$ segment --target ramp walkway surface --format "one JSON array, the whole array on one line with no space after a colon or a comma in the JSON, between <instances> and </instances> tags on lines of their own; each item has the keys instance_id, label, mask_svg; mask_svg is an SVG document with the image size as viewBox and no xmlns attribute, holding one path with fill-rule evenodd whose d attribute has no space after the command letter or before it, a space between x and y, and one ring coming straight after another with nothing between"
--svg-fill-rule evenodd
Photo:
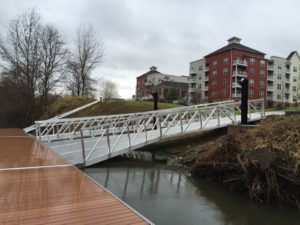
<instances>
[{"instance_id":1,"label":"ramp walkway surface","mask_svg":"<svg viewBox=\"0 0 300 225\"><path fill-rule=\"evenodd\" d=\"M24 225L41 224L111 224L152 224L148 220L96 183L78 169L61 158L42 144L29 136L19 129L0 129L0 206L0 224L20 224Z\"/></svg>"}]
</instances>

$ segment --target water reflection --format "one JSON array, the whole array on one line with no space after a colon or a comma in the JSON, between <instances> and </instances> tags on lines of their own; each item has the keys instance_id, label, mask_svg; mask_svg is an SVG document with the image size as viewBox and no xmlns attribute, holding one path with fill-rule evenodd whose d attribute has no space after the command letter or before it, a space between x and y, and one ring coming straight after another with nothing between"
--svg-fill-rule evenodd
<instances>
[{"instance_id":1,"label":"water reflection","mask_svg":"<svg viewBox=\"0 0 300 225\"><path fill-rule=\"evenodd\" d=\"M193 183L183 175L174 171L164 169L154 164L150 166L148 162L147 165L132 166L118 165L109 165L105 168L90 168L85 170L86 173L156 224L215 224L238 225L250 225L254 224L259 225L287 225L299 224L300 214L291 210L253 204L246 198L241 197L217 185L199 180Z\"/></svg>"}]
</instances>

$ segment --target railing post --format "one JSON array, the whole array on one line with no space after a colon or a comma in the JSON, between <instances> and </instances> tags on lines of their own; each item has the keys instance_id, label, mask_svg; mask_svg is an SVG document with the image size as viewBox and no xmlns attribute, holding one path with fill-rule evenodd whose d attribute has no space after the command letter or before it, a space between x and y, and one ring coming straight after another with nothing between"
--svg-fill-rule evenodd
<instances>
[{"instance_id":1,"label":"railing post","mask_svg":"<svg viewBox=\"0 0 300 225\"><path fill-rule=\"evenodd\" d=\"M217 107L217 114L218 126L220 126L220 113L218 105Z\"/></svg>"},{"instance_id":2,"label":"railing post","mask_svg":"<svg viewBox=\"0 0 300 225\"><path fill-rule=\"evenodd\" d=\"M157 122L159 126L160 136L161 138L162 136L162 130L161 123L159 115L157 118Z\"/></svg>"},{"instance_id":3,"label":"railing post","mask_svg":"<svg viewBox=\"0 0 300 225\"><path fill-rule=\"evenodd\" d=\"M263 118L265 117L265 103L264 98L262 98L261 103L261 107Z\"/></svg>"},{"instance_id":4,"label":"railing post","mask_svg":"<svg viewBox=\"0 0 300 225\"><path fill-rule=\"evenodd\" d=\"M234 102L232 105L232 111L235 124L237 121L236 120L235 107Z\"/></svg>"},{"instance_id":5,"label":"railing post","mask_svg":"<svg viewBox=\"0 0 300 225\"><path fill-rule=\"evenodd\" d=\"M203 128L203 124L202 119L201 109L199 109L198 111L199 115L200 125L201 130Z\"/></svg>"},{"instance_id":6,"label":"railing post","mask_svg":"<svg viewBox=\"0 0 300 225\"><path fill-rule=\"evenodd\" d=\"M146 142L147 144L147 131L146 122L144 122L144 128L145 134Z\"/></svg>"},{"instance_id":7,"label":"railing post","mask_svg":"<svg viewBox=\"0 0 300 225\"><path fill-rule=\"evenodd\" d=\"M183 133L183 127L182 116L180 114L180 123L181 129L181 133Z\"/></svg>"},{"instance_id":8,"label":"railing post","mask_svg":"<svg viewBox=\"0 0 300 225\"><path fill-rule=\"evenodd\" d=\"M86 162L85 149L84 143L83 134L82 130L80 129L81 140L82 150L83 164L85 165Z\"/></svg>"},{"instance_id":9,"label":"railing post","mask_svg":"<svg viewBox=\"0 0 300 225\"><path fill-rule=\"evenodd\" d=\"M128 122L127 123L126 127L127 125L127 131L129 144L129 148L131 148L131 144L130 133Z\"/></svg>"},{"instance_id":10,"label":"railing post","mask_svg":"<svg viewBox=\"0 0 300 225\"><path fill-rule=\"evenodd\" d=\"M110 159L111 155L111 149L110 144L109 131L109 127L107 127L106 130L107 141L109 153L108 156Z\"/></svg>"}]
</instances>

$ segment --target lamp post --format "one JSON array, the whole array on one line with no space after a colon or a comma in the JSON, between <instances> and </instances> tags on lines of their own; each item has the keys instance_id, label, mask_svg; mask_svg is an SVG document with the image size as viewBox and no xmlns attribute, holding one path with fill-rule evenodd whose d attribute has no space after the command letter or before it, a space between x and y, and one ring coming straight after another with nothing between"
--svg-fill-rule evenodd
<instances>
[{"instance_id":1,"label":"lamp post","mask_svg":"<svg viewBox=\"0 0 300 225\"><path fill-rule=\"evenodd\" d=\"M240 82L239 82L242 87L241 105L241 124L247 124L248 108L248 79L244 78L242 78Z\"/></svg>"}]
</instances>

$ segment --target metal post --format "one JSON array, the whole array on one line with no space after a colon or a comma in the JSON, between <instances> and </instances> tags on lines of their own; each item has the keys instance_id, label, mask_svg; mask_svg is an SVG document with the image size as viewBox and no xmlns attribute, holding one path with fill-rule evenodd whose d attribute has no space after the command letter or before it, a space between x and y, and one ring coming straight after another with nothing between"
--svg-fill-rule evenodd
<instances>
[{"instance_id":1,"label":"metal post","mask_svg":"<svg viewBox=\"0 0 300 225\"><path fill-rule=\"evenodd\" d=\"M183 127L182 116L180 114L180 121L181 129L181 133L183 133Z\"/></svg>"},{"instance_id":2,"label":"metal post","mask_svg":"<svg viewBox=\"0 0 300 225\"><path fill-rule=\"evenodd\" d=\"M217 107L217 114L218 126L220 126L220 114L219 107Z\"/></svg>"},{"instance_id":3,"label":"metal post","mask_svg":"<svg viewBox=\"0 0 300 225\"><path fill-rule=\"evenodd\" d=\"M153 105L154 103L153 107L153 110L158 110L158 92L154 92L150 94L153 96ZM155 126L154 129L157 129L157 126L155 125L156 121L156 117L154 117L153 120L153 125Z\"/></svg>"},{"instance_id":4,"label":"metal post","mask_svg":"<svg viewBox=\"0 0 300 225\"><path fill-rule=\"evenodd\" d=\"M82 150L83 164L85 165L86 162L85 149L84 143L83 134L82 130L80 129L81 140Z\"/></svg>"},{"instance_id":5,"label":"metal post","mask_svg":"<svg viewBox=\"0 0 300 225\"><path fill-rule=\"evenodd\" d=\"M127 125L127 131L129 144L129 147L131 147L131 141L130 136L130 132L128 122Z\"/></svg>"},{"instance_id":6,"label":"metal post","mask_svg":"<svg viewBox=\"0 0 300 225\"><path fill-rule=\"evenodd\" d=\"M107 127L106 131L107 141L109 153L108 156L110 159L111 155L111 150L110 143L109 132L109 128Z\"/></svg>"},{"instance_id":7,"label":"metal post","mask_svg":"<svg viewBox=\"0 0 300 225\"><path fill-rule=\"evenodd\" d=\"M241 105L241 124L247 124L248 108L248 80L246 78L242 78L240 85L242 86L242 90Z\"/></svg>"},{"instance_id":8,"label":"metal post","mask_svg":"<svg viewBox=\"0 0 300 225\"><path fill-rule=\"evenodd\" d=\"M160 117L157 118L160 132L160 137L162 137L162 131L161 124Z\"/></svg>"},{"instance_id":9,"label":"metal post","mask_svg":"<svg viewBox=\"0 0 300 225\"><path fill-rule=\"evenodd\" d=\"M200 128L204 127L203 126L203 123L202 118L201 109L198 110L200 122Z\"/></svg>"},{"instance_id":10,"label":"metal post","mask_svg":"<svg viewBox=\"0 0 300 225\"><path fill-rule=\"evenodd\" d=\"M145 134L146 142L147 144L147 131L146 122L144 120L144 128Z\"/></svg>"}]
</instances>

